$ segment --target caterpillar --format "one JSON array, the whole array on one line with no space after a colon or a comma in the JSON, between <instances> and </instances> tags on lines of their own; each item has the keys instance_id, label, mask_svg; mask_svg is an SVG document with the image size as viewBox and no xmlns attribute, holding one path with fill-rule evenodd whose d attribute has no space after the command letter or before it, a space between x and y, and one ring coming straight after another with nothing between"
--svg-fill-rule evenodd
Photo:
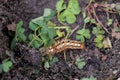
<instances>
[{"instance_id":1,"label":"caterpillar","mask_svg":"<svg viewBox=\"0 0 120 80\"><path fill-rule=\"evenodd\" d=\"M46 48L42 49L42 53L43 52L46 54L54 54L64 51L68 49L84 49L85 47L84 43L82 43L78 41L67 39L62 39L61 41L57 41L52 45Z\"/></svg>"}]
</instances>

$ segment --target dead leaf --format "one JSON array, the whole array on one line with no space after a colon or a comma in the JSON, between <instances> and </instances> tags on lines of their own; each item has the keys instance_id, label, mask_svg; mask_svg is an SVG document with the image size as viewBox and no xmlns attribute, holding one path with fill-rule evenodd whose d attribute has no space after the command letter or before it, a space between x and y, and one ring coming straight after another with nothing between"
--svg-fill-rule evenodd
<instances>
[{"instance_id":1,"label":"dead leaf","mask_svg":"<svg viewBox=\"0 0 120 80\"><path fill-rule=\"evenodd\" d=\"M112 48L112 45L110 40L108 36L107 38L104 38L103 43L104 48Z\"/></svg>"},{"instance_id":2,"label":"dead leaf","mask_svg":"<svg viewBox=\"0 0 120 80\"><path fill-rule=\"evenodd\" d=\"M102 55L102 59L101 57L102 61L108 60L107 59L108 56L107 55Z\"/></svg>"},{"instance_id":3,"label":"dead leaf","mask_svg":"<svg viewBox=\"0 0 120 80\"><path fill-rule=\"evenodd\" d=\"M120 33L115 32L114 28L113 30L112 28L112 36L118 39L120 39Z\"/></svg>"},{"instance_id":4,"label":"dead leaf","mask_svg":"<svg viewBox=\"0 0 120 80\"><path fill-rule=\"evenodd\" d=\"M15 22L12 22L12 24L7 25L8 30L15 31L16 31L16 26Z\"/></svg>"}]
</instances>

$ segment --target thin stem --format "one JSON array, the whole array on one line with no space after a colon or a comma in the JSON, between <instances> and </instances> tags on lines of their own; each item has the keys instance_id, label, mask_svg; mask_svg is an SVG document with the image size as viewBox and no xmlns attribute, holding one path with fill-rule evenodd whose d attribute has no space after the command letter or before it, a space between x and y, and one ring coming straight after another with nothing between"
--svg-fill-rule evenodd
<instances>
[{"instance_id":1,"label":"thin stem","mask_svg":"<svg viewBox=\"0 0 120 80\"><path fill-rule=\"evenodd\" d=\"M105 27L99 19L96 14L94 7L92 7L93 11L93 15L94 15L97 21L107 33L111 34Z\"/></svg>"},{"instance_id":2,"label":"thin stem","mask_svg":"<svg viewBox=\"0 0 120 80\"><path fill-rule=\"evenodd\" d=\"M54 27L54 29L66 29L70 27L67 26L63 26L59 27Z\"/></svg>"},{"instance_id":3,"label":"thin stem","mask_svg":"<svg viewBox=\"0 0 120 80\"><path fill-rule=\"evenodd\" d=\"M79 28L79 25L78 25L70 32L69 37Z\"/></svg>"}]
</instances>

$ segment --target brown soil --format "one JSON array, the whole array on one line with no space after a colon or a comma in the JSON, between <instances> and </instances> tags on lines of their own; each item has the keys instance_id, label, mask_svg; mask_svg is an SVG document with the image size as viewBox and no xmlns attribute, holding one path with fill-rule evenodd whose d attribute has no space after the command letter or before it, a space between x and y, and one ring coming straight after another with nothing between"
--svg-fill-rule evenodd
<instances>
[{"instance_id":1,"label":"brown soil","mask_svg":"<svg viewBox=\"0 0 120 80\"><path fill-rule=\"evenodd\" d=\"M51 69L46 70L43 65L41 57L41 53L33 49L24 49L26 48L22 47L26 45L24 43L23 46L19 46L13 51L10 50L10 43L14 35L14 32L8 30L6 26L9 24L11 24L13 22L17 23L19 20L23 20L24 22L24 26L26 30L26 32L29 32L28 25L29 21L34 18L41 16L43 13L44 8L49 8L55 10L55 5L58 0L1 0L0 9L0 57L0 62L2 62L2 60L8 58L9 56L5 55L6 51L11 51L14 59L16 61L9 72L0 74L0 79L3 80L71 80L80 79L83 77L88 77L93 76L97 78L97 80L107 80L108 76L109 77L112 76L115 78L111 80L113 80L115 80L120 77L120 40L113 38L110 39L112 43L113 48L111 49L99 49L95 47L93 41L92 43L92 39L85 42L86 46L85 50L67 50L66 57L67 55L67 59L65 62L64 55L63 53L62 53L54 55L54 56L58 57L59 61L53 64L50 68ZM81 70L78 69L74 63L76 58L76 57L80 56L86 63L85 67ZM83 20L81 17L81 15L78 15L77 20L75 24L70 26L82 25L81 26L83 25ZM79 0L79 2L82 8L87 4L88 4L88 1L86 0ZM119 0L108 0L109 3L114 3L119 2ZM105 17L104 13L105 12L97 14L101 17L101 16ZM102 56L107 56L107 58L105 61L101 59L104 57ZM77 34L73 34L71 37L71 39L75 39L74 35L76 35ZM104 18L101 18L101 19L104 24ZM53 20L54 22L60 24L55 20ZM100 2L102 1L100 0L95 0ZM114 74L115 71L117 71L118 72ZM108 79L109 80L110 80L112 79Z\"/></svg>"}]
</instances>

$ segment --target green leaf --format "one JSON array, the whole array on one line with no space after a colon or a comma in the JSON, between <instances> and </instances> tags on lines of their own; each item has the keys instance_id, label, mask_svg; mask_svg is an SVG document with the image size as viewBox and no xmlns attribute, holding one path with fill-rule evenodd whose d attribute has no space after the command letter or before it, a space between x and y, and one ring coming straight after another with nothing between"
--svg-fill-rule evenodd
<instances>
[{"instance_id":1,"label":"green leaf","mask_svg":"<svg viewBox=\"0 0 120 80\"><path fill-rule=\"evenodd\" d=\"M65 21L70 24L73 24L76 20L76 16L74 16L80 13L80 8L77 0L70 0L66 9L66 4L64 4L64 0L59 0L56 5L56 10L57 8L58 16L57 14L59 22L61 22L61 23Z\"/></svg>"},{"instance_id":2,"label":"green leaf","mask_svg":"<svg viewBox=\"0 0 120 80\"><path fill-rule=\"evenodd\" d=\"M18 34L17 32L18 35L17 34L18 39L19 42L23 41L23 43L26 39L26 36L24 35L25 29L24 28L20 28L18 31Z\"/></svg>"},{"instance_id":3,"label":"green leaf","mask_svg":"<svg viewBox=\"0 0 120 80\"><path fill-rule=\"evenodd\" d=\"M85 29L80 29L82 30L78 30L77 33L78 34L82 34L83 36Z\"/></svg>"},{"instance_id":4,"label":"green leaf","mask_svg":"<svg viewBox=\"0 0 120 80\"><path fill-rule=\"evenodd\" d=\"M50 68L50 65L48 61L45 61L44 66L44 68L48 68L46 69Z\"/></svg>"},{"instance_id":5,"label":"green leaf","mask_svg":"<svg viewBox=\"0 0 120 80\"><path fill-rule=\"evenodd\" d=\"M51 9L47 8L46 9L45 7L43 16L49 16L51 13Z\"/></svg>"},{"instance_id":6,"label":"green leaf","mask_svg":"<svg viewBox=\"0 0 120 80\"><path fill-rule=\"evenodd\" d=\"M86 16L86 13L84 12L82 12L83 17L85 20Z\"/></svg>"},{"instance_id":7,"label":"green leaf","mask_svg":"<svg viewBox=\"0 0 120 80\"><path fill-rule=\"evenodd\" d=\"M81 69L85 66L85 62L81 59L78 57L75 62L76 66L80 69Z\"/></svg>"},{"instance_id":8,"label":"green leaf","mask_svg":"<svg viewBox=\"0 0 120 80\"><path fill-rule=\"evenodd\" d=\"M99 26L97 27L93 27L92 33L96 35L102 34L101 35L106 33L104 32L106 31L102 30Z\"/></svg>"},{"instance_id":9,"label":"green leaf","mask_svg":"<svg viewBox=\"0 0 120 80\"><path fill-rule=\"evenodd\" d=\"M48 21L47 24L48 27L51 28L58 26L54 23L50 21Z\"/></svg>"},{"instance_id":10,"label":"green leaf","mask_svg":"<svg viewBox=\"0 0 120 80\"><path fill-rule=\"evenodd\" d=\"M39 26L31 21L30 20L29 27L30 29L34 31L38 26L39 28Z\"/></svg>"},{"instance_id":11,"label":"green leaf","mask_svg":"<svg viewBox=\"0 0 120 80\"><path fill-rule=\"evenodd\" d=\"M90 21L90 17L88 17L84 19L84 23L89 23Z\"/></svg>"},{"instance_id":12,"label":"green leaf","mask_svg":"<svg viewBox=\"0 0 120 80\"><path fill-rule=\"evenodd\" d=\"M74 14L76 15L80 13L80 9L79 4L77 0L70 0L68 5L68 9Z\"/></svg>"},{"instance_id":13,"label":"green leaf","mask_svg":"<svg viewBox=\"0 0 120 80\"><path fill-rule=\"evenodd\" d=\"M8 72L10 69L10 67L14 64L10 61L7 61L3 63L3 70L4 72Z\"/></svg>"},{"instance_id":14,"label":"green leaf","mask_svg":"<svg viewBox=\"0 0 120 80\"><path fill-rule=\"evenodd\" d=\"M22 33L19 37L19 41L22 42L22 41L25 42L26 38L27 37L23 34Z\"/></svg>"},{"instance_id":15,"label":"green leaf","mask_svg":"<svg viewBox=\"0 0 120 80\"><path fill-rule=\"evenodd\" d=\"M58 58L56 57L55 57L50 61L50 65L51 65L56 62L58 62Z\"/></svg>"},{"instance_id":16,"label":"green leaf","mask_svg":"<svg viewBox=\"0 0 120 80\"><path fill-rule=\"evenodd\" d=\"M90 31L87 29L85 29L84 33L84 37L88 39L90 39Z\"/></svg>"},{"instance_id":17,"label":"green leaf","mask_svg":"<svg viewBox=\"0 0 120 80\"><path fill-rule=\"evenodd\" d=\"M71 14L69 14L66 18L67 23L71 24L75 22L76 20L76 19L75 15Z\"/></svg>"},{"instance_id":18,"label":"green leaf","mask_svg":"<svg viewBox=\"0 0 120 80\"><path fill-rule=\"evenodd\" d=\"M56 57L54 57L52 62L55 63L53 62L58 62L58 58Z\"/></svg>"},{"instance_id":19,"label":"green leaf","mask_svg":"<svg viewBox=\"0 0 120 80\"><path fill-rule=\"evenodd\" d=\"M56 5L56 9L58 13L62 11L64 8L65 10L65 6L63 6L64 4L63 5L64 1L65 0L59 0Z\"/></svg>"},{"instance_id":20,"label":"green leaf","mask_svg":"<svg viewBox=\"0 0 120 80\"><path fill-rule=\"evenodd\" d=\"M95 23L94 24L96 23L95 19L90 19L91 23Z\"/></svg>"},{"instance_id":21,"label":"green leaf","mask_svg":"<svg viewBox=\"0 0 120 80\"><path fill-rule=\"evenodd\" d=\"M87 78L85 77L80 80L97 80L97 79L91 76L90 78Z\"/></svg>"},{"instance_id":22,"label":"green leaf","mask_svg":"<svg viewBox=\"0 0 120 80\"><path fill-rule=\"evenodd\" d=\"M41 39L37 40L33 37L34 35L35 34L30 34L28 38L29 38L30 42L29 41L29 46L33 47L34 48L39 48L42 44L43 46L43 43Z\"/></svg>"},{"instance_id":23,"label":"green leaf","mask_svg":"<svg viewBox=\"0 0 120 80\"><path fill-rule=\"evenodd\" d=\"M11 43L10 48L13 49L15 48L17 42L15 38L14 37Z\"/></svg>"},{"instance_id":24,"label":"green leaf","mask_svg":"<svg viewBox=\"0 0 120 80\"><path fill-rule=\"evenodd\" d=\"M30 42L29 45L34 48L39 48L43 43L37 40L34 40Z\"/></svg>"},{"instance_id":25,"label":"green leaf","mask_svg":"<svg viewBox=\"0 0 120 80\"><path fill-rule=\"evenodd\" d=\"M47 47L49 43L50 39L48 35L49 34L41 34L41 38L43 42L45 47Z\"/></svg>"},{"instance_id":26,"label":"green leaf","mask_svg":"<svg viewBox=\"0 0 120 80\"><path fill-rule=\"evenodd\" d=\"M0 73L2 73L2 72L3 67L1 63L0 65Z\"/></svg>"},{"instance_id":27,"label":"green leaf","mask_svg":"<svg viewBox=\"0 0 120 80\"><path fill-rule=\"evenodd\" d=\"M15 36L12 41L11 44L11 49L15 48L17 42L23 42L21 41L25 42L26 38L25 34L24 36L25 29L23 27L22 29L23 23L23 21L20 21L17 25L16 29Z\"/></svg>"},{"instance_id":28,"label":"green leaf","mask_svg":"<svg viewBox=\"0 0 120 80\"><path fill-rule=\"evenodd\" d=\"M56 30L53 28L48 28L49 37L52 38L54 38L56 35Z\"/></svg>"},{"instance_id":29,"label":"green leaf","mask_svg":"<svg viewBox=\"0 0 120 80\"><path fill-rule=\"evenodd\" d=\"M98 48L102 48L103 46L102 42L100 43L96 43L96 45Z\"/></svg>"},{"instance_id":30,"label":"green leaf","mask_svg":"<svg viewBox=\"0 0 120 80\"><path fill-rule=\"evenodd\" d=\"M65 36L65 32L59 31L61 30L56 30L56 31L58 38L60 38L64 36Z\"/></svg>"},{"instance_id":31,"label":"green leaf","mask_svg":"<svg viewBox=\"0 0 120 80\"><path fill-rule=\"evenodd\" d=\"M77 35L76 38L76 39L82 41L80 42L85 42L85 40L84 36Z\"/></svg>"},{"instance_id":32,"label":"green leaf","mask_svg":"<svg viewBox=\"0 0 120 80\"><path fill-rule=\"evenodd\" d=\"M66 17L70 14L71 14L69 10L64 10L66 11L60 12L62 13L58 15L59 20L62 22L62 21L66 21Z\"/></svg>"},{"instance_id":33,"label":"green leaf","mask_svg":"<svg viewBox=\"0 0 120 80\"><path fill-rule=\"evenodd\" d=\"M26 36L24 35L25 29L21 27L23 26L23 21L20 21L17 25L15 37L16 41L19 42L23 41L23 43L26 39Z\"/></svg>"},{"instance_id":34,"label":"green leaf","mask_svg":"<svg viewBox=\"0 0 120 80\"><path fill-rule=\"evenodd\" d=\"M53 60L53 56L52 55L48 55L49 59L49 61L52 61Z\"/></svg>"},{"instance_id":35,"label":"green leaf","mask_svg":"<svg viewBox=\"0 0 120 80\"><path fill-rule=\"evenodd\" d=\"M98 48L102 48L103 46L103 41L104 35L97 35L96 39L95 37L95 41L96 43L95 44Z\"/></svg>"},{"instance_id":36,"label":"green leaf","mask_svg":"<svg viewBox=\"0 0 120 80\"><path fill-rule=\"evenodd\" d=\"M39 21L43 21L44 20L44 16L39 16L41 17L38 17L34 19L33 19L30 21L37 24Z\"/></svg>"},{"instance_id":37,"label":"green leaf","mask_svg":"<svg viewBox=\"0 0 120 80\"><path fill-rule=\"evenodd\" d=\"M18 28L21 28L23 25L23 21L21 21L17 24L17 28L16 31L20 29Z\"/></svg>"},{"instance_id":38,"label":"green leaf","mask_svg":"<svg viewBox=\"0 0 120 80\"><path fill-rule=\"evenodd\" d=\"M82 42L86 41L85 40L85 38L90 39L90 31L87 29L82 29L77 31L76 39L81 41Z\"/></svg>"},{"instance_id":39,"label":"green leaf","mask_svg":"<svg viewBox=\"0 0 120 80\"><path fill-rule=\"evenodd\" d=\"M112 19L108 19L107 24L109 26L112 24L113 20Z\"/></svg>"},{"instance_id":40,"label":"green leaf","mask_svg":"<svg viewBox=\"0 0 120 80\"><path fill-rule=\"evenodd\" d=\"M51 14L47 16L44 17L44 20L47 21L48 21L54 18L55 14L55 11L51 10Z\"/></svg>"},{"instance_id":41,"label":"green leaf","mask_svg":"<svg viewBox=\"0 0 120 80\"><path fill-rule=\"evenodd\" d=\"M80 70L81 69L85 66L85 62L81 62L77 64L77 66Z\"/></svg>"},{"instance_id":42,"label":"green leaf","mask_svg":"<svg viewBox=\"0 0 120 80\"><path fill-rule=\"evenodd\" d=\"M50 22L50 27L48 23L50 19L52 19L54 17L55 13L53 10L46 8L44 11L44 12L43 16L33 19L30 24L29 28L34 31L34 35L31 36L30 34L30 38L28 39L30 39L30 43L29 44L33 47L38 48L42 45L44 45L44 47L48 47L50 45L54 43L54 38L57 34L56 35L56 30L55 29L51 27L51 23Z\"/></svg>"},{"instance_id":43,"label":"green leaf","mask_svg":"<svg viewBox=\"0 0 120 80\"><path fill-rule=\"evenodd\" d=\"M41 39L43 40L44 44L45 48L46 47L54 43L54 38L56 35L56 30L53 28L46 28L46 31L43 27L42 30L43 31L48 33L45 33L41 32Z\"/></svg>"},{"instance_id":44,"label":"green leaf","mask_svg":"<svg viewBox=\"0 0 120 80\"><path fill-rule=\"evenodd\" d=\"M104 37L103 35L97 35L97 38L95 38L95 42L102 42L102 41Z\"/></svg>"},{"instance_id":45,"label":"green leaf","mask_svg":"<svg viewBox=\"0 0 120 80\"><path fill-rule=\"evenodd\" d=\"M28 40L32 40L34 35L35 34L30 33L32 34L29 34L28 38L30 39Z\"/></svg>"},{"instance_id":46,"label":"green leaf","mask_svg":"<svg viewBox=\"0 0 120 80\"><path fill-rule=\"evenodd\" d=\"M36 24L36 28L35 29L38 27L43 27L47 26L46 22L42 20L37 19L39 20L32 19L34 20L32 20L33 24Z\"/></svg>"}]
</instances>

